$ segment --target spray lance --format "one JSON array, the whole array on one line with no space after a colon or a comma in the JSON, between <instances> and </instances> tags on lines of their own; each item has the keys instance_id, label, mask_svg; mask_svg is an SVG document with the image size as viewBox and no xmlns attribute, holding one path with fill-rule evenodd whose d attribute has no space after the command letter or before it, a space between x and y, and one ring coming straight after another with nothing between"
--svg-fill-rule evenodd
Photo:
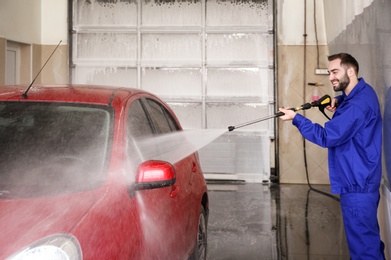
<instances>
[{"instance_id":1,"label":"spray lance","mask_svg":"<svg viewBox=\"0 0 391 260\"><path fill-rule=\"evenodd\" d=\"M327 115L324 110L327 106L331 104L331 98L329 95L325 95L319 99L310 103L305 103L298 107L290 108L289 109L294 111L305 110L309 109L313 107L318 107L321 112L322 112L324 116L330 120L330 119ZM256 123L270 119L282 116L285 114L282 112L278 112L273 115L268 116L244 123L234 126L229 126L227 130L232 131L235 129L239 128Z\"/></svg>"}]
</instances>

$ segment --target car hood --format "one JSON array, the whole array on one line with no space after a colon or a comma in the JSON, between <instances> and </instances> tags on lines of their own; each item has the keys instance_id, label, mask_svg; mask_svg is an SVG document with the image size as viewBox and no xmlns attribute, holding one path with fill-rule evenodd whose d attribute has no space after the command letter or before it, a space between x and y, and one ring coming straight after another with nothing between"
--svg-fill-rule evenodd
<instances>
[{"instance_id":1,"label":"car hood","mask_svg":"<svg viewBox=\"0 0 391 260\"><path fill-rule=\"evenodd\" d=\"M61 233L72 233L72 230L80 223L82 219L99 199L96 195L101 193L96 193L92 191L75 194L40 198L6 199L0 199L0 249L0 258L2 259L12 254L33 242L52 234Z\"/></svg>"}]
</instances>

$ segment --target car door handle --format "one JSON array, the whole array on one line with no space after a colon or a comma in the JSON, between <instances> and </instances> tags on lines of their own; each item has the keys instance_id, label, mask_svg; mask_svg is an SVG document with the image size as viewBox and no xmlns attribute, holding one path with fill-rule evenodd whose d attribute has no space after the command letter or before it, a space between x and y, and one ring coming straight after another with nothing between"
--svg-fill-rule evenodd
<instances>
[{"instance_id":1,"label":"car door handle","mask_svg":"<svg viewBox=\"0 0 391 260\"><path fill-rule=\"evenodd\" d=\"M179 188L174 184L171 189L170 196L172 198L176 197L177 193L179 192Z\"/></svg>"}]
</instances>

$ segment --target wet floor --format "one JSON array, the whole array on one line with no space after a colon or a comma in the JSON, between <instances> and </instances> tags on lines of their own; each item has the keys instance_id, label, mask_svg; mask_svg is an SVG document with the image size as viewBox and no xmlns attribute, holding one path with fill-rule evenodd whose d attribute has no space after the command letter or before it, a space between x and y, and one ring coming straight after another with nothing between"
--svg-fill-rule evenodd
<instances>
[{"instance_id":1,"label":"wet floor","mask_svg":"<svg viewBox=\"0 0 391 260\"><path fill-rule=\"evenodd\" d=\"M327 196L309 189L309 185L287 184L231 183L218 183L208 182L210 202L210 213L208 229L208 260L237 260L267 259L328 260L349 259L338 198ZM329 194L329 185L311 185L315 189Z\"/></svg>"}]
</instances>

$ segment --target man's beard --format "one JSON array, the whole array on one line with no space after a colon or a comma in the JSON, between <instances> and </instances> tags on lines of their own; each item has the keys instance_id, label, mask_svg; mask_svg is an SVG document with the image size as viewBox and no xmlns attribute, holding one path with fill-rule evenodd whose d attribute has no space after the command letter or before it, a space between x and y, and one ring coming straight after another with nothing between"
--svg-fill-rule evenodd
<instances>
[{"instance_id":1,"label":"man's beard","mask_svg":"<svg viewBox=\"0 0 391 260\"><path fill-rule=\"evenodd\" d=\"M350 83L350 78L348 77L346 73L345 74L339 81L339 85L334 88L334 91L344 91Z\"/></svg>"}]
</instances>

